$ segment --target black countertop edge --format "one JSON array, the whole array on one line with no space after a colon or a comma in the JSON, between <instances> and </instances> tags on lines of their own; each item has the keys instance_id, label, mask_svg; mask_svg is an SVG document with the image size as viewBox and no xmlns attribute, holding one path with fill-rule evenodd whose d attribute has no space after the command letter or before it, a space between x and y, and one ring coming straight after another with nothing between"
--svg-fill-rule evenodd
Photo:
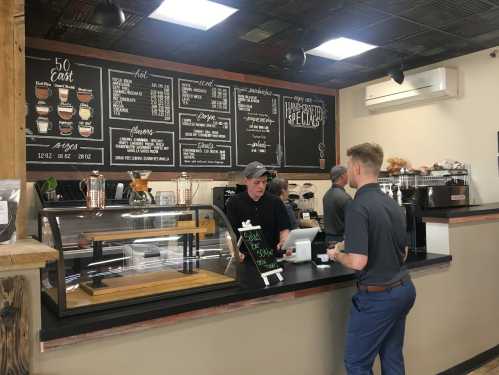
<instances>
[{"instance_id":1,"label":"black countertop edge","mask_svg":"<svg viewBox=\"0 0 499 375\"><path fill-rule=\"evenodd\" d=\"M464 207L451 208L439 209L428 209L421 212L420 215L421 217L434 218L453 218L473 216L499 213L499 202L494 202L496 203L492 203L474 206Z\"/></svg>"},{"instance_id":2,"label":"black countertop edge","mask_svg":"<svg viewBox=\"0 0 499 375\"><path fill-rule=\"evenodd\" d=\"M241 276L242 281L239 286L196 294L129 306L121 308L90 313L63 318L59 318L42 303L42 328L40 332L40 338L42 342L116 327L169 316L196 310L213 307L290 292L340 283L355 280L354 272L345 268L338 264L334 264L328 269L317 269L311 262L301 264L284 264L284 281L279 284L273 276L273 282L269 287L265 287L263 282L251 267L246 267ZM407 267L411 269L451 262L451 255L430 254L409 254Z\"/></svg>"}]
</instances>

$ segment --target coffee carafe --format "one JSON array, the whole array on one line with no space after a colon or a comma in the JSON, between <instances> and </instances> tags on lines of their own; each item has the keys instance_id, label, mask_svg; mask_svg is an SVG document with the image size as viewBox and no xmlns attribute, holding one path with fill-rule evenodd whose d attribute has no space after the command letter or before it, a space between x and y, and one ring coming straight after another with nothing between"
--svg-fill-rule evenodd
<instances>
[{"instance_id":1,"label":"coffee carafe","mask_svg":"<svg viewBox=\"0 0 499 375\"><path fill-rule=\"evenodd\" d=\"M104 208L106 199L105 184L105 180L104 176L97 171L92 171L92 173L79 182L79 186L85 197L86 203L86 207L90 209L100 208Z\"/></svg>"},{"instance_id":2,"label":"coffee carafe","mask_svg":"<svg viewBox=\"0 0 499 375\"><path fill-rule=\"evenodd\" d=\"M192 180L190 176L185 172L181 172L180 176L176 180L177 189L176 190L176 200L177 206L187 207L192 205L193 194L192 185Z\"/></svg>"},{"instance_id":3,"label":"coffee carafe","mask_svg":"<svg viewBox=\"0 0 499 375\"><path fill-rule=\"evenodd\" d=\"M146 170L135 170L133 171L128 171L129 176L132 180L130 183L131 191L129 197L129 204L133 206L139 206L151 204L156 203L148 187L148 179L152 171Z\"/></svg>"}]
</instances>

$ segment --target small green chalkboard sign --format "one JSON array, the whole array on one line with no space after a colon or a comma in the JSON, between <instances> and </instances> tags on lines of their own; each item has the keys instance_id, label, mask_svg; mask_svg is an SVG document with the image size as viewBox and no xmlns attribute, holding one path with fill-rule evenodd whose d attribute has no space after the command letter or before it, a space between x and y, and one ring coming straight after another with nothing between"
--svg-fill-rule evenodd
<instances>
[{"instance_id":1,"label":"small green chalkboard sign","mask_svg":"<svg viewBox=\"0 0 499 375\"><path fill-rule=\"evenodd\" d=\"M260 226L253 226L247 222L243 223L243 227L238 229L241 235L240 239L245 245L251 257L266 285L269 285L267 277L274 274L277 276L280 281L284 280L281 274L283 270L279 265L275 257L272 249L266 242L262 230Z\"/></svg>"}]
</instances>

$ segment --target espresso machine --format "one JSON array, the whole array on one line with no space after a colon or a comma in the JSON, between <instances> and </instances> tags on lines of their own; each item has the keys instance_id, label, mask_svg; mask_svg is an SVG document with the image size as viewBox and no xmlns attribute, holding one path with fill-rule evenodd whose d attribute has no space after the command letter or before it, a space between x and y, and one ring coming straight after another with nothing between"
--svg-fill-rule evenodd
<instances>
[{"instance_id":1,"label":"espresso machine","mask_svg":"<svg viewBox=\"0 0 499 375\"><path fill-rule=\"evenodd\" d=\"M417 189L413 186L402 186L399 188L400 200L400 204L403 208L405 212L406 224L406 230L408 238L408 246L410 250L417 253L422 252L426 252L426 226L420 214L420 207L418 207L417 198Z\"/></svg>"},{"instance_id":2,"label":"espresso machine","mask_svg":"<svg viewBox=\"0 0 499 375\"><path fill-rule=\"evenodd\" d=\"M385 177L381 179L380 184L381 190L387 195L394 199L401 208L405 217L407 237L409 250L416 253L426 252L426 226L420 215L421 210L418 206L416 190L415 176L409 175L402 175L395 177Z\"/></svg>"}]
</instances>

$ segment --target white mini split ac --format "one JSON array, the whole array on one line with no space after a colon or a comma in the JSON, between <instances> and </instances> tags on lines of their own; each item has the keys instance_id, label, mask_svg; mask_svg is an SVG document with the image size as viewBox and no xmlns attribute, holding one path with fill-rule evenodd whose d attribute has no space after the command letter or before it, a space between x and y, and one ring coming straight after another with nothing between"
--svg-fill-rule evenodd
<instances>
[{"instance_id":1,"label":"white mini split ac","mask_svg":"<svg viewBox=\"0 0 499 375\"><path fill-rule=\"evenodd\" d=\"M375 111L385 109L394 106L429 100L456 97L458 93L458 75L456 69L442 67L422 72L410 74L406 74L403 83L399 84L391 80L367 86L366 89L365 104L370 111Z\"/></svg>"}]
</instances>

